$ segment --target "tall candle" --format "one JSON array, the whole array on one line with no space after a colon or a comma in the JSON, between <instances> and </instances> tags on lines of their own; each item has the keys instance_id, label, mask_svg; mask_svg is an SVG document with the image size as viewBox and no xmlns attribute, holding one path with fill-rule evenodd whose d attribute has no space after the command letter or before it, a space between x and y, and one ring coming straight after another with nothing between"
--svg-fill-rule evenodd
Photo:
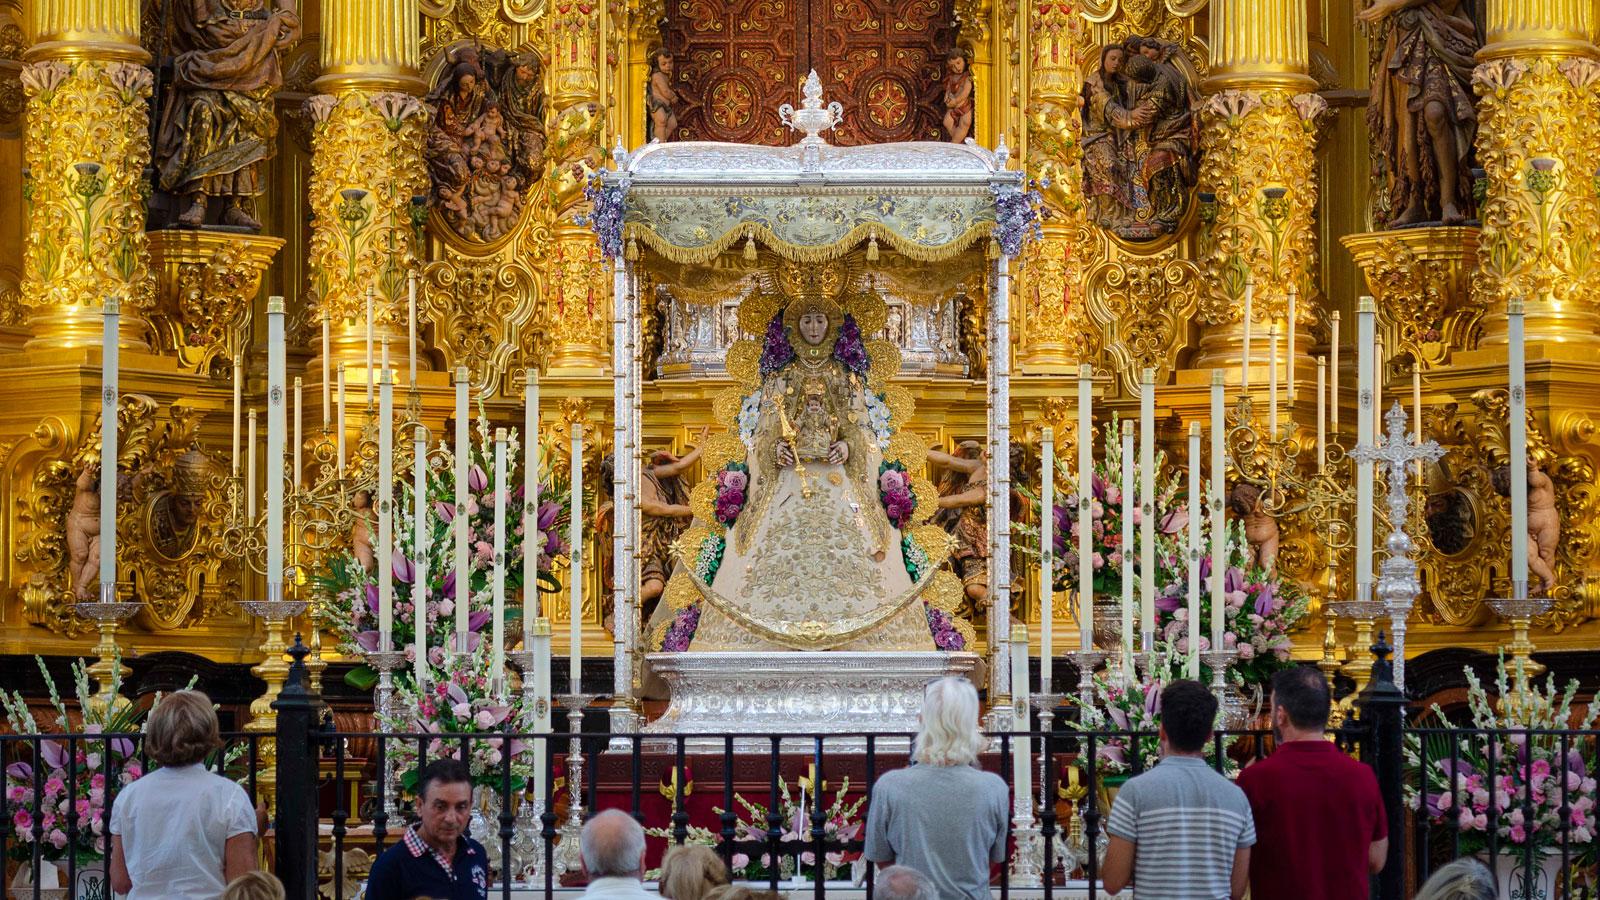
<instances>
[{"instance_id":1,"label":"tall candle","mask_svg":"<svg viewBox=\"0 0 1600 900\"><path fill-rule=\"evenodd\" d=\"M1199 673L1200 622L1201 618L1200 594L1201 523L1204 504L1200 479L1201 434L1199 421L1190 424L1188 447L1188 544L1186 556L1188 567L1187 601L1188 619L1187 625L1188 657L1186 668L1187 677L1198 679Z\"/></svg>"},{"instance_id":2,"label":"tall candle","mask_svg":"<svg viewBox=\"0 0 1600 900\"><path fill-rule=\"evenodd\" d=\"M336 456L338 477L343 478L345 457L346 403L346 365L341 362L338 367L337 374L337 419L335 432L336 436Z\"/></svg>"},{"instance_id":3,"label":"tall candle","mask_svg":"<svg viewBox=\"0 0 1600 900\"><path fill-rule=\"evenodd\" d=\"M1033 801L1031 750L1031 740L1027 733L1030 729L1028 667L1028 639L1026 625L1019 623L1012 627L1010 656L1012 693L1013 697L1011 726L1015 736L1012 741L1013 807L1014 817L1031 816Z\"/></svg>"},{"instance_id":4,"label":"tall candle","mask_svg":"<svg viewBox=\"0 0 1600 900\"><path fill-rule=\"evenodd\" d=\"M330 325L329 316L325 313L321 318L322 378L321 390L322 394L322 424L325 432L329 425L332 407L331 396L332 385L331 376L331 358Z\"/></svg>"},{"instance_id":5,"label":"tall candle","mask_svg":"<svg viewBox=\"0 0 1600 900\"><path fill-rule=\"evenodd\" d=\"M1327 458L1326 443L1326 432L1327 400L1326 393L1327 361L1325 357L1319 355L1317 359L1317 427L1316 459L1319 473L1325 471Z\"/></svg>"},{"instance_id":6,"label":"tall candle","mask_svg":"<svg viewBox=\"0 0 1600 900\"><path fill-rule=\"evenodd\" d=\"M1154 636L1155 542L1154 434L1155 430L1154 407L1154 368L1145 368L1142 372L1140 406L1140 449L1139 454L1141 530L1139 559L1141 591L1140 604L1141 650L1148 652L1153 649Z\"/></svg>"},{"instance_id":7,"label":"tall candle","mask_svg":"<svg viewBox=\"0 0 1600 900\"><path fill-rule=\"evenodd\" d=\"M393 649L392 633L393 621L393 518L392 511L394 491L393 454L393 390L392 375L386 367L379 374L379 425L378 474L375 494L370 505L370 511L377 516L378 534L376 566L378 570L380 646L386 651Z\"/></svg>"},{"instance_id":8,"label":"tall candle","mask_svg":"<svg viewBox=\"0 0 1600 900\"><path fill-rule=\"evenodd\" d=\"M1213 651L1221 651L1223 642L1224 580L1226 565L1226 520L1223 501L1226 478L1224 447L1225 427L1223 372L1215 370L1212 377L1210 396L1210 425L1211 429L1210 466L1211 548L1212 560L1210 638L1210 646Z\"/></svg>"},{"instance_id":9,"label":"tall candle","mask_svg":"<svg viewBox=\"0 0 1600 900\"><path fill-rule=\"evenodd\" d=\"M118 479L118 411L120 398L119 367L120 300L108 296L103 302L100 475L99 544L99 581L101 602L114 601L116 597L116 524Z\"/></svg>"},{"instance_id":10,"label":"tall candle","mask_svg":"<svg viewBox=\"0 0 1600 900\"><path fill-rule=\"evenodd\" d=\"M1414 441L1415 445L1421 445L1424 440L1424 433L1422 399L1422 389L1420 371L1413 368L1412 377L1412 401L1413 407ZM1419 459L1416 463L1416 476L1420 484L1424 474L1424 462Z\"/></svg>"},{"instance_id":11,"label":"tall candle","mask_svg":"<svg viewBox=\"0 0 1600 900\"><path fill-rule=\"evenodd\" d=\"M409 273L408 282L408 347L409 351L408 366L408 386L415 389L417 381L417 360L418 352L417 329L417 276L414 270Z\"/></svg>"},{"instance_id":12,"label":"tall candle","mask_svg":"<svg viewBox=\"0 0 1600 900\"><path fill-rule=\"evenodd\" d=\"M1134 644L1133 639L1134 618L1133 613L1134 598L1133 594L1134 544L1133 518L1136 505L1136 487L1134 481L1134 447L1133 422L1123 420L1121 442L1121 518L1122 530L1120 547L1121 551L1121 624L1122 650L1125 656L1131 655Z\"/></svg>"},{"instance_id":13,"label":"tall candle","mask_svg":"<svg viewBox=\"0 0 1600 900\"><path fill-rule=\"evenodd\" d=\"M426 663L428 647L426 607L430 598L429 579L430 532L427 526L427 456L429 435L426 427L418 423L414 435L413 510L413 578L411 590L411 600L413 605L415 657L414 662L415 680L418 685L424 684L427 669Z\"/></svg>"},{"instance_id":14,"label":"tall candle","mask_svg":"<svg viewBox=\"0 0 1600 900\"><path fill-rule=\"evenodd\" d=\"M269 297L267 308L268 334L268 392L266 464L265 470L267 503L266 538L266 582L272 595L271 585L281 585L284 575L284 541L283 508L286 429L285 422L286 352L284 299L279 296Z\"/></svg>"},{"instance_id":15,"label":"tall candle","mask_svg":"<svg viewBox=\"0 0 1600 900\"><path fill-rule=\"evenodd\" d=\"M233 361L233 394L232 417L232 474L237 477L240 467L240 450L241 432L243 365L242 356L236 354Z\"/></svg>"},{"instance_id":16,"label":"tall candle","mask_svg":"<svg viewBox=\"0 0 1600 900\"><path fill-rule=\"evenodd\" d=\"M374 395L374 291L369 285L365 297L365 336L366 402L369 413L373 403Z\"/></svg>"},{"instance_id":17,"label":"tall candle","mask_svg":"<svg viewBox=\"0 0 1600 900\"><path fill-rule=\"evenodd\" d=\"M1356 344L1358 355L1358 383L1357 440L1358 446L1374 448L1374 406L1376 397L1374 348L1376 307L1372 296L1362 296L1358 302L1358 332ZM1373 545L1372 527L1374 462L1367 458L1356 463L1356 581L1359 599L1368 599L1366 592L1372 583Z\"/></svg>"},{"instance_id":18,"label":"tall candle","mask_svg":"<svg viewBox=\"0 0 1600 900\"><path fill-rule=\"evenodd\" d=\"M1340 314L1336 310L1330 314L1331 339L1330 344L1330 412L1331 428L1336 437L1338 432L1339 414L1340 350Z\"/></svg>"},{"instance_id":19,"label":"tall candle","mask_svg":"<svg viewBox=\"0 0 1600 900\"><path fill-rule=\"evenodd\" d=\"M1292 404L1296 397L1296 372L1297 308L1298 290L1294 287L1290 287L1288 294L1287 335L1287 400Z\"/></svg>"},{"instance_id":20,"label":"tall candle","mask_svg":"<svg viewBox=\"0 0 1600 900\"><path fill-rule=\"evenodd\" d=\"M1511 489L1511 571L1514 597L1520 598L1526 595L1528 580L1528 547L1526 393L1525 356L1525 325L1523 299L1513 297L1507 301L1509 390L1510 400L1508 442Z\"/></svg>"},{"instance_id":21,"label":"tall candle","mask_svg":"<svg viewBox=\"0 0 1600 900\"><path fill-rule=\"evenodd\" d=\"M495 431L494 461L493 587L492 600L493 641L490 673L492 681L503 685L504 679L505 614L505 585L506 505L509 493L506 483L506 429L500 428Z\"/></svg>"},{"instance_id":22,"label":"tall candle","mask_svg":"<svg viewBox=\"0 0 1600 900\"><path fill-rule=\"evenodd\" d=\"M246 512L247 520L253 525L257 510L257 491L256 482L257 460L257 410L252 406L247 412L247 436L245 490Z\"/></svg>"},{"instance_id":23,"label":"tall candle","mask_svg":"<svg viewBox=\"0 0 1600 900\"><path fill-rule=\"evenodd\" d=\"M1078 520L1078 570L1080 629L1080 649L1086 652L1093 650L1094 608L1092 541L1093 480L1092 465L1092 367L1085 364L1080 367L1078 389L1078 475L1077 479L1079 499Z\"/></svg>"},{"instance_id":24,"label":"tall candle","mask_svg":"<svg viewBox=\"0 0 1600 900\"><path fill-rule=\"evenodd\" d=\"M582 521L584 516L582 502L582 479L583 425L574 421L571 426L570 461L571 511L569 530L570 564L569 581L569 683L572 694L581 693L582 623L582 570L583 547Z\"/></svg>"},{"instance_id":25,"label":"tall candle","mask_svg":"<svg viewBox=\"0 0 1600 900\"><path fill-rule=\"evenodd\" d=\"M1041 491L1040 536L1041 558L1039 585L1041 605L1040 652L1040 693L1049 693L1052 672L1054 591L1053 586L1054 502L1054 475L1055 461L1053 428L1045 427L1042 434L1041 451ZM1026 659L1026 648L1023 653Z\"/></svg>"},{"instance_id":26,"label":"tall candle","mask_svg":"<svg viewBox=\"0 0 1600 900\"><path fill-rule=\"evenodd\" d=\"M1383 341L1378 339L1373 342L1373 348L1375 363L1373 393L1373 409L1371 413L1375 433L1380 435L1384 432L1383 417L1383 396L1384 384L1387 374L1386 360Z\"/></svg>"},{"instance_id":27,"label":"tall candle","mask_svg":"<svg viewBox=\"0 0 1600 900\"><path fill-rule=\"evenodd\" d=\"M1278 413L1279 409L1278 402L1278 332L1275 324L1269 327L1269 432L1270 438L1275 441L1278 437L1279 425Z\"/></svg>"},{"instance_id":28,"label":"tall candle","mask_svg":"<svg viewBox=\"0 0 1600 900\"><path fill-rule=\"evenodd\" d=\"M547 618L540 617L533 623L531 647L534 655L534 696L539 701L535 705L532 728L534 734L550 734L552 729L551 660L551 625ZM534 740L534 773L536 801L543 803L548 795L545 781L548 740Z\"/></svg>"},{"instance_id":29,"label":"tall candle","mask_svg":"<svg viewBox=\"0 0 1600 900\"><path fill-rule=\"evenodd\" d=\"M302 424L302 379L299 375L294 378L294 416L292 451L293 460L292 475L295 486L299 488L302 484L302 445L303 441Z\"/></svg>"},{"instance_id":30,"label":"tall candle","mask_svg":"<svg viewBox=\"0 0 1600 900\"><path fill-rule=\"evenodd\" d=\"M468 527L467 515L469 462L470 454L468 412L468 370L464 365L455 370L455 438L453 448L455 466L454 493L455 512L453 521L455 582L454 613L457 643L455 652L465 652L468 627L469 584Z\"/></svg>"},{"instance_id":31,"label":"tall candle","mask_svg":"<svg viewBox=\"0 0 1600 900\"><path fill-rule=\"evenodd\" d=\"M538 370L530 368L526 371L524 441L525 448L524 471L524 498L523 533L524 549L523 616L524 648L531 647L531 630L534 618L541 614L538 596L537 567L541 545L537 521L539 502L539 459L540 447L538 438L539 404Z\"/></svg>"},{"instance_id":32,"label":"tall candle","mask_svg":"<svg viewBox=\"0 0 1600 900\"><path fill-rule=\"evenodd\" d=\"M1248 393L1250 385L1253 315L1253 296L1254 290L1253 279L1246 283L1245 294L1245 301L1243 317L1243 352L1241 372L1241 393Z\"/></svg>"}]
</instances>

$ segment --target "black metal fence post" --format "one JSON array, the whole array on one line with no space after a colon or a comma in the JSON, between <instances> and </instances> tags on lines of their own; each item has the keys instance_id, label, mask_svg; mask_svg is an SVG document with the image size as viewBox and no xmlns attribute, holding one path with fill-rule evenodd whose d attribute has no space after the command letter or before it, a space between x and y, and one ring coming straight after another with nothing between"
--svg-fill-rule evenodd
<instances>
[{"instance_id":1,"label":"black metal fence post","mask_svg":"<svg viewBox=\"0 0 1600 900\"><path fill-rule=\"evenodd\" d=\"M288 651L292 659L286 681L272 707L276 713L276 808L275 843L277 874L285 886L288 900L314 900L317 896L317 861L318 813L316 793L318 721L321 697L309 689L307 668L303 662L309 651L296 633L294 645Z\"/></svg>"},{"instance_id":2,"label":"black metal fence post","mask_svg":"<svg viewBox=\"0 0 1600 900\"><path fill-rule=\"evenodd\" d=\"M1392 650L1381 633L1370 649L1375 656L1369 682L1358 698L1361 723L1367 731L1361 754L1363 760L1374 769L1385 808L1389 840L1386 864L1376 878L1378 900L1403 900L1405 881L1404 849L1407 837L1404 824L1402 728L1404 724L1406 697L1393 680L1393 667L1388 657Z\"/></svg>"}]
</instances>

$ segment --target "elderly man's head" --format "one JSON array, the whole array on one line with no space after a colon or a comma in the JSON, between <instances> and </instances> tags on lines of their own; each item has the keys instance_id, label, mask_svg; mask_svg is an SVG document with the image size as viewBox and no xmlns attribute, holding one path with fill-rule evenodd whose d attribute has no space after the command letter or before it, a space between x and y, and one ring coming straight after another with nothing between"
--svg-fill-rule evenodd
<instances>
[{"instance_id":1,"label":"elderly man's head","mask_svg":"<svg viewBox=\"0 0 1600 900\"><path fill-rule=\"evenodd\" d=\"M875 895L881 900L937 900L937 893L931 880L920 872L905 866L894 865L886 867L879 871L874 882L876 890Z\"/></svg>"},{"instance_id":2,"label":"elderly man's head","mask_svg":"<svg viewBox=\"0 0 1600 900\"><path fill-rule=\"evenodd\" d=\"M580 845L585 869L591 879L609 877L642 879L644 870L645 836L641 825L630 816L619 810L606 810L595 815L586 822L581 832Z\"/></svg>"},{"instance_id":3,"label":"elderly man's head","mask_svg":"<svg viewBox=\"0 0 1600 900\"><path fill-rule=\"evenodd\" d=\"M963 677L946 677L929 684L924 691L922 708L920 714L921 726L913 745L913 758L919 763L937 766L969 765L974 764L985 741L978 727L978 697L972 683Z\"/></svg>"}]
</instances>

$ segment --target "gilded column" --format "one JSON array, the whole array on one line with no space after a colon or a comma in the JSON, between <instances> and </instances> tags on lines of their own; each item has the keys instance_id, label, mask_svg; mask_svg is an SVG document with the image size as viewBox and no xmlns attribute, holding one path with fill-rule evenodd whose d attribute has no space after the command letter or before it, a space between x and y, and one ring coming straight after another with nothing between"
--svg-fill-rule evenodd
<instances>
[{"instance_id":1,"label":"gilded column","mask_svg":"<svg viewBox=\"0 0 1600 900\"><path fill-rule=\"evenodd\" d=\"M1315 316L1307 299L1315 268L1313 217L1317 198L1314 121L1326 108L1307 72L1308 42L1304 4L1288 0L1219 0L1211 6L1212 69L1203 86L1208 95L1201 112L1204 155L1200 176L1200 203L1203 226L1201 255L1207 270L1207 287L1199 303L1199 316L1204 325L1198 367L1240 363L1246 284L1254 283L1253 323L1263 338L1272 323L1285 324L1289 289L1297 287L1303 301L1297 305L1297 328L1307 328ZM1251 352L1265 362L1268 341L1260 340ZM1302 335L1298 346L1310 347L1309 335Z\"/></svg>"},{"instance_id":2,"label":"gilded column","mask_svg":"<svg viewBox=\"0 0 1600 900\"><path fill-rule=\"evenodd\" d=\"M1525 299L1527 339L1589 344L1600 343L1600 297L1596 291L1597 237L1600 230L1600 53L1588 37L1594 27L1594 9L1586 0L1491 0L1486 9L1487 39L1472 79L1479 98L1478 162L1485 172L1486 188L1482 206L1478 288L1486 297L1485 344L1505 343L1505 300L1516 295Z\"/></svg>"},{"instance_id":3,"label":"gilded column","mask_svg":"<svg viewBox=\"0 0 1600 900\"><path fill-rule=\"evenodd\" d=\"M1078 62L1086 41L1084 21L1075 0L1041 0L1032 7L1032 57L1030 94L1026 117L1029 140L1027 158L1029 172L1042 186L1049 212L1044 228L1044 239L1033 244L1023 273L1024 339L1021 364L1024 373L1063 374L1074 370L1083 331L1083 253L1093 245L1082 192L1081 121L1077 106L1083 78Z\"/></svg>"},{"instance_id":4,"label":"gilded column","mask_svg":"<svg viewBox=\"0 0 1600 900\"><path fill-rule=\"evenodd\" d=\"M407 281L420 267L428 180L423 155L428 115L417 97L426 87L418 73L418 0L324 0L319 93L306 102L313 122L312 169L309 192L313 231L309 251L319 314L331 318L334 359L356 364L365 358L367 294L372 292L374 341L389 340L393 365L402 369L407 359L406 323Z\"/></svg>"},{"instance_id":5,"label":"gilded column","mask_svg":"<svg viewBox=\"0 0 1600 900\"><path fill-rule=\"evenodd\" d=\"M122 345L145 347L145 315L155 300L144 230L147 190L144 170L150 160L148 101L152 87L147 54L139 44L140 4L134 0L38 0L30 6L30 26L37 40L27 53L21 78L28 102L24 147L24 194L28 224L21 301L30 335L26 350L99 344L101 329L100 305L108 295L122 298Z\"/></svg>"},{"instance_id":6,"label":"gilded column","mask_svg":"<svg viewBox=\"0 0 1600 900\"><path fill-rule=\"evenodd\" d=\"M604 120L599 97L599 66L600 20L598 7L586 0L555 0L547 15L551 52L552 105L556 111L552 139L555 222L544 296L541 310L549 340L548 372L559 375L598 375L606 368L611 314L610 288L593 232L572 222L588 205L583 193L588 175L604 163Z\"/></svg>"}]
</instances>

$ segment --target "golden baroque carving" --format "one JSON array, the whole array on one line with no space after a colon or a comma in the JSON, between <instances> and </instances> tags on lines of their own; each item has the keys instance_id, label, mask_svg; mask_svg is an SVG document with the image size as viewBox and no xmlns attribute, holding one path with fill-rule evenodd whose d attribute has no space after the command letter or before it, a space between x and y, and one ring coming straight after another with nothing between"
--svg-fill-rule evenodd
<instances>
[{"instance_id":1,"label":"golden baroque carving","mask_svg":"<svg viewBox=\"0 0 1600 900\"><path fill-rule=\"evenodd\" d=\"M1201 248L1209 283L1199 300L1199 317L1210 325L1236 321L1242 314L1244 285L1252 277L1255 284L1253 315L1262 321L1281 320L1286 314L1288 285L1300 286L1300 314L1308 319L1316 303L1308 302L1315 266L1314 213L1317 191L1314 149L1316 121L1327 105L1318 95L1272 90L1225 90L1212 95L1201 108L1203 154L1199 191L1215 196L1213 202L1201 202L1201 218L1206 227Z\"/></svg>"},{"instance_id":2,"label":"golden baroque carving","mask_svg":"<svg viewBox=\"0 0 1600 900\"><path fill-rule=\"evenodd\" d=\"M1483 295L1470 290L1478 252L1479 229L1468 227L1427 227L1348 235L1341 240L1364 273L1368 289L1376 300L1382 322L1391 333L1386 343L1395 353L1409 355L1424 371L1446 364L1455 351L1475 349L1481 334L1481 320L1485 311Z\"/></svg>"},{"instance_id":3,"label":"golden baroque carving","mask_svg":"<svg viewBox=\"0 0 1600 900\"><path fill-rule=\"evenodd\" d=\"M214 357L232 355L234 331L247 319L252 303L259 291L262 276L285 241L281 238L192 230L169 229L150 233L152 267L157 277L157 304L152 319L160 349L175 352L181 364L192 371L205 372Z\"/></svg>"},{"instance_id":4,"label":"golden baroque carving","mask_svg":"<svg viewBox=\"0 0 1600 900\"><path fill-rule=\"evenodd\" d=\"M1482 63L1474 70L1473 83L1479 98L1478 163L1484 169L1488 187L1480 209L1482 228L1477 286L1493 309L1512 296L1574 302L1590 313L1596 308L1597 251L1600 247L1600 202L1596 198L1594 174L1600 167L1600 63L1583 57L1556 61L1542 57L1529 59L1503 58ZM1551 161L1546 171L1539 171L1534 161Z\"/></svg>"},{"instance_id":5,"label":"golden baroque carving","mask_svg":"<svg viewBox=\"0 0 1600 900\"><path fill-rule=\"evenodd\" d=\"M134 594L146 603L140 621L154 630L172 630L201 621L219 612L224 598L238 594L236 581L222 578L222 521L226 515L223 472L197 447L197 430L205 412L175 405L163 412L154 398L132 393L123 397L119 407L119 456L116 467L120 497L117 524L119 585L131 585ZM99 463L98 414L78 434L75 448L65 424L52 416L35 429L32 440L49 453L18 498L18 520L22 527L16 559L23 571L31 573L21 592L27 621L73 637L89 630L87 623L72 613L75 586L69 583L68 519L82 471Z\"/></svg>"},{"instance_id":6,"label":"golden baroque carving","mask_svg":"<svg viewBox=\"0 0 1600 900\"><path fill-rule=\"evenodd\" d=\"M540 326L549 347L552 366L600 369L607 364L601 353L609 344L612 317L610 286L604 261L591 233L580 228L564 228L552 244Z\"/></svg>"},{"instance_id":7,"label":"golden baroque carving","mask_svg":"<svg viewBox=\"0 0 1600 900\"><path fill-rule=\"evenodd\" d=\"M466 366L473 374L475 392L482 393L496 385L512 363L523 327L532 318L536 293L536 276L522 262L472 259L449 253L444 260L433 262L425 268L418 315L435 326L436 345L445 352L449 367Z\"/></svg>"},{"instance_id":8,"label":"golden baroque carving","mask_svg":"<svg viewBox=\"0 0 1600 900\"><path fill-rule=\"evenodd\" d=\"M1124 390L1136 394L1141 371L1147 367L1156 368L1158 384L1176 363L1176 356L1187 340L1187 323L1197 304L1201 279L1199 269L1189 260L1127 258L1097 266L1088 276L1089 313L1105 336L1105 369L1122 373Z\"/></svg>"},{"instance_id":9,"label":"golden baroque carving","mask_svg":"<svg viewBox=\"0 0 1600 900\"><path fill-rule=\"evenodd\" d=\"M84 61L70 63L55 61L34 63L23 68L21 79L31 107L25 141L24 201L29 224L21 303L34 315L62 308L98 304L108 294L121 297L125 309L147 311L154 301L144 226L149 184L143 173L150 162L148 103L152 87L151 71L135 63Z\"/></svg>"},{"instance_id":10,"label":"golden baroque carving","mask_svg":"<svg viewBox=\"0 0 1600 900\"><path fill-rule=\"evenodd\" d=\"M417 198L426 198L429 182L422 155L427 124L426 108L414 97L400 92L367 92L351 90L335 95L316 95L306 102L314 123L313 172L309 188L314 228L309 249L312 265L323 281L317 313L330 315L337 321L364 316L364 298L368 287L391 302L376 305L377 325L404 329L403 313L399 308L409 272L417 267L421 251L416 223Z\"/></svg>"}]
</instances>

